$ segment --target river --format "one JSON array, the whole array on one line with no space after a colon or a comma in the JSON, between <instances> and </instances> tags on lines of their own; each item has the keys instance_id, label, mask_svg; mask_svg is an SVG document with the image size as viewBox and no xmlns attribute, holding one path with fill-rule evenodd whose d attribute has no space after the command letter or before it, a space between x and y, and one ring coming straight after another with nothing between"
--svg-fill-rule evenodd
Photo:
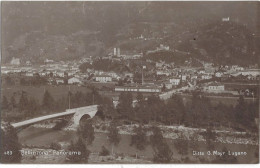
<instances>
[{"instance_id":1,"label":"river","mask_svg":"<svg viewBox=\"0 0 260 168\"><path fill-rule=\"evenodd\" d=\"M24 145L42 147L49 147L52 142L68 143L72 140L75 140L77 137L75 131L54 130L50 129L42 128L36 128L31 126L23 130L18 133L19 141ZM247 156L237 156L238 162L241 163L256 163L257 161L255 156L255 152L257 148L257 146L252 145L230 144L215 143L215 149L213 150L221 151L225 145L229 151L234 152L247 152ZM131 135L121 135L121 140L119 144L114 149L114 153L123 153L127 155L132 155L134 156L137 152L139 156L142 156L148 159L153 159L153 149L149 144L144 151L138 151L133 147L129 145L131 141ZM95 133L95 139L92 145L87 148L92 152L97 153L101 151L101 147L104 146L111 151L111 146L108 141L106 133ZM172 151L175 158L181 158L174 146L174 139L167 139L169 145ZM199 151L207 152L206 146L205 142L198 142L199 146ZM192 150L189 150L188 154L190 158L196 157L192 155ZM208 156L202 156L205 157L210 157Z\"/></svg>"}]
</instances>

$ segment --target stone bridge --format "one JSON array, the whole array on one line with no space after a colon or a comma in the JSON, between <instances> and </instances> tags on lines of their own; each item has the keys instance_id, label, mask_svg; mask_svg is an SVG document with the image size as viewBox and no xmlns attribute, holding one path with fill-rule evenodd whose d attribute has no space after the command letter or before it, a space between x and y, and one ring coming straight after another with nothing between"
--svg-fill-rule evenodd
<instances>
[{"instance_id":1,"label":"stone bridge","mask_svg":"<svg viewBox=\"0 0 260 168\"><path fill-rule=\"evenodd\" d=\"M73 115L73 124L74 126L78 126L82 117L86 115L91 118L93 118L98 110L98 105L90 105L92 106L79 107L81 108L68 109L64 112L57 113L49 115L42 116L27 120L16 123L12 123L11 125L15 128L21 128L29 126L39 122L48 120L57 118L61 118L65 116Z\"/></svg>"}]
</instances>

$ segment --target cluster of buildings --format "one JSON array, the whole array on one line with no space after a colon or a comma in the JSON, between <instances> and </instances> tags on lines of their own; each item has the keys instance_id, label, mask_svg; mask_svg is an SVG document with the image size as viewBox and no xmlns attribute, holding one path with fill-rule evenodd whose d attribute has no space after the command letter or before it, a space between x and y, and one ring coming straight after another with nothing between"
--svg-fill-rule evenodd
<instances>
[{"instance_id":1,"label":"cluster of buildings","mask_svg":"<svg viewBox=\"0 0 260 168\"><path fill-rule=\"evenodd\" d=\"M226 91L224 84L220 84L226 81L231 80L244 81L242 80L259 81L259 69L246 68L236 65L214 66L214 63L201 62L203 66L199 67L184 66L186 67L175 66L174 62L170 63L163 61L154 61L147 59L143 59L143 54L135 51L132 52L122 51L118 48L114 48L112 53L109 54L101 59L108 59L114 61L118 61L125 66L129 66L130 72L106 72L94 69L95 68L88 68L86 72L81 72L79 66L83 63L87 63L91 64L98 58L87 57L77 61L72 61L66 62L62 61L56 62L47 58L42 65L33 66L28 60L25 65L21 66L19 59L13 58L10 65L1 67L1 71L2 75L17 76L16 78L21 78L23 77L32 78L36 76L45 78L48 82L48 84L54 85L67 84L74 84L83 85L90 82L107 83L114 83L116 86L114 91L119 92L123 91L138 92L151 92L156 93L181 87L188 86L195 89L199 87L206 92L222 92ZM139 74L142 73L141 83L137 83L134 79L137 72L137 68L130 68L130 63L135 63L139 69ZM160 46L156 48L156 51L169 50L169 46L160 44ZM118 86L119 81L125 81L119 85ZM218 80L218 83L213 82Z\"/></svg>"}]
</instances>

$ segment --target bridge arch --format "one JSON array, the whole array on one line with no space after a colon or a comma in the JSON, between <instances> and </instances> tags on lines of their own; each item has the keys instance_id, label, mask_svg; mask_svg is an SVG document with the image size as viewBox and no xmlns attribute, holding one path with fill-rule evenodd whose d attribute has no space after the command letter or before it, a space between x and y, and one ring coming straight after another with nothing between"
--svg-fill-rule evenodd
<instances>
[{"instance_id":1,"label":"bridge arch","mask_svg":"<svg viewBox=\"0 0 260 168\"><path fill-rule=\"evenodd\" d=\"M75 126L79 126L80 122L81 119L85 116L89 116L89 118L93 118L98 110L97 107L98 106L93 106L90 108L78 108L76 112L73 117L73 121Z\"/></svg>"},{"instance_id":2,"label":"bridge arch","mask_svg":"<svg viewBox=\"0 0 260 168\"><path fill-rule=\"evenodd\" d=\"M81 124L83 120L86 120L91 118L92 117L88 114L78 114L80 115L75 116L77 115L74 115L74 123L76 126Z\"/></svg>"}]
</instances>

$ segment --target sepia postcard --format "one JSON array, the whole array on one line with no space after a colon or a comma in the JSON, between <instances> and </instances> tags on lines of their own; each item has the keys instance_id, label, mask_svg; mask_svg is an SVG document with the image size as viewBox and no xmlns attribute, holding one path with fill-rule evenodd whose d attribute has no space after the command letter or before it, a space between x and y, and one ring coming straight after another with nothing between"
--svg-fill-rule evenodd
<instances>
[{"instance_id":1,"label":"sepia postcard","mask_svg":"<svg viewBox=\"0 0 260 168\"><path fill-rule=\"evenodd\" d=\"M254 1L136 1L1 1L1 102L0 163L5 164L206 164L259 164L259 128L260 34L260 2Z\"/></svg>"}]
</instances>

